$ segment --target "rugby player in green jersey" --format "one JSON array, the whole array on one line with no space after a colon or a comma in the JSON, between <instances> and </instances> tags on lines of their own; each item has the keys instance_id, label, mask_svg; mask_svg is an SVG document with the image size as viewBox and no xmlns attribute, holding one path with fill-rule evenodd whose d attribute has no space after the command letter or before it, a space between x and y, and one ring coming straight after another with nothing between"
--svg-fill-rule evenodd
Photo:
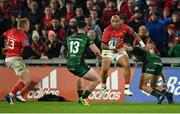
<instances>
[{"instance_id":1,"label":"rugby player in green jersey","mask_svg":"<svg viewBox=\"0 0 180 114\"><path fill-rule=\"evenodd\" d=\"M133 54L137 60L143 63L142 69L142 73L141 78L139 84L139 88L144 91L150 94L158 99L158 104L161 104L165 97L166 95L169 104L173 103L173 97L172 93L168 92L167 91L167 85L164 74L162 71L163 65L161 59L156 55L140 47L130 47L126 46L125 49ZM161 76L162 77L163 83L163 89L162 87L157 85L158 80ZM146 85L150 82L150 86Z\"/></svg>"},{"instance_id":2,"label":"rugby player in green jersey","mask_svg":"<svg viewBox=\"0 0 180 114\"><path fill-rule=\"evenodd\" d=\"M69 71L78 77L79 77L77 83L77 89L79 97L79 103L85 105L89 105L89 104L86 99L96 87L100 82L100 78L96 72L85 63L84 56L85 50L89 47L94 52L97 57L101 59L101 53L92 40L86 35L85 36L85 31L86 23L84 22L79 22L77 26L78 33L71 36L67 37L64 44L61 49L61 54L65 55L65 49L66 51L67 67ZM90 81L89 86L83 91L82 83L82 79L86 79L86 80Z\"/></svg>"}]
</instances>

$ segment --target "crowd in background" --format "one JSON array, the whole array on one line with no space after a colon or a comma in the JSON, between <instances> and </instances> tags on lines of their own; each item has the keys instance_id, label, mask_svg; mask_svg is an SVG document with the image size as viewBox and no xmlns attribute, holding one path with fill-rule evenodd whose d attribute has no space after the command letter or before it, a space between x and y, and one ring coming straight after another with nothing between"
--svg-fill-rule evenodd
<instances>
[{"instance_id":1,"label":"crowd in background","mask_svg":"<svg viewBox=\"0 0 180 114\"><path fill-rule=\"evenodd\" d=\"M171 49L180 42L180 0L0 0L0 35L10 28L16 27L16 24L19 18L27 18L30 22L30 30L28 34L31 47L37 54L47 56L50 60L50 58L59 57L60 48L65 40L65 38L77 32L76 27L77 23L81 21L85 21L87 25L86 30L87 35L92 38L99 49L101 48L101 38L105 27L109 26L111 16L116 14L120 16L121 22L127 24L138 33L143 40L147 47L154 51L158 55L162 57L177 56L173 54ZM6 44L1 44L0 49L0 57L2 60L5 56L6 50ZM128 45L135 45L138 43L129 36L127 36L124 41ZM89 48L85 53L85 58L90 59L97 58ZM32 55L31 59L37 58L33 55Z\"/></svg>"}]
</instances>

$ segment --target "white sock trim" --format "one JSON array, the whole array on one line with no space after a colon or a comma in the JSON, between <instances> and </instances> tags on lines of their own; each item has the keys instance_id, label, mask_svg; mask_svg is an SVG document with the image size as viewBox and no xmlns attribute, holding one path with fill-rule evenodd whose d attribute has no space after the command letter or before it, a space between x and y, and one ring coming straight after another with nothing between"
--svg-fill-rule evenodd
<instances>
[{"instance_id":1,"label":"white sock trim","mask_svg":"<svg viewBox=\"0 0 180 114\"><path fill-rule=\"evenodd\" d=\"M125 88L129 89L129 84L125 84Z\"/></svg>"}]
</instances>

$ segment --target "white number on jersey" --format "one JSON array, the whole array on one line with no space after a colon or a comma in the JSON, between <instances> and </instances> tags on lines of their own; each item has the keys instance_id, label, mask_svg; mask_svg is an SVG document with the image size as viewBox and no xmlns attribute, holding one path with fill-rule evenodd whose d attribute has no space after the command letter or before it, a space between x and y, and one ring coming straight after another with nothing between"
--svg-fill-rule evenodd
<instances>
[{"instance_id":1,"label":"white number on jersey","mask_svg":"<svg viewBox=\"0 0 180 114\"><path fill-rule=\"evenodd\" d=\"M108 41L109 49L115 49L116 48L116 44L117 42L115 38L111 38L109 42Z\"/></svg>"},{"instance_id":2,"label":"white number on jersey","mask_svg":"<svg viewBox=\"0 0 180 114\"><path fill-rule=\"evenodd\" d=\"M80 42L76 41L70 41L70 53L77 53L79 50Z\"/></svg>"},{"instance_id":3,"label":"white number on jersey","mask_svg":"<svg viewBox=\"0 0 180 114\"><path fill-rule=\"evenodd\" d=\"M14 49L14 42L16 42L12 39L8 39L8 48L10 49Z\"/></svg>"}]
</instances>

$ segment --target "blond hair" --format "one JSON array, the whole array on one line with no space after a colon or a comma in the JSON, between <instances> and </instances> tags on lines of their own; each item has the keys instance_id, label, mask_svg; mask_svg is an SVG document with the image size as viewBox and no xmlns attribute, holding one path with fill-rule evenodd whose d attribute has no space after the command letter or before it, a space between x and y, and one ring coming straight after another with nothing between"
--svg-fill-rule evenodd
<instances>
[{"instance_id":1,"label":"blond hair","mask_svg":"<svg viewBox=\"0 0 180 114\"><path fill-rule=\"evenodd\" d=\"M25 25L29 23L27 22L29 22L27 18L21 18L23 19L19 19L17 24L17 28L20 29L25 28Z\"/></svg>"}]
</instances>

